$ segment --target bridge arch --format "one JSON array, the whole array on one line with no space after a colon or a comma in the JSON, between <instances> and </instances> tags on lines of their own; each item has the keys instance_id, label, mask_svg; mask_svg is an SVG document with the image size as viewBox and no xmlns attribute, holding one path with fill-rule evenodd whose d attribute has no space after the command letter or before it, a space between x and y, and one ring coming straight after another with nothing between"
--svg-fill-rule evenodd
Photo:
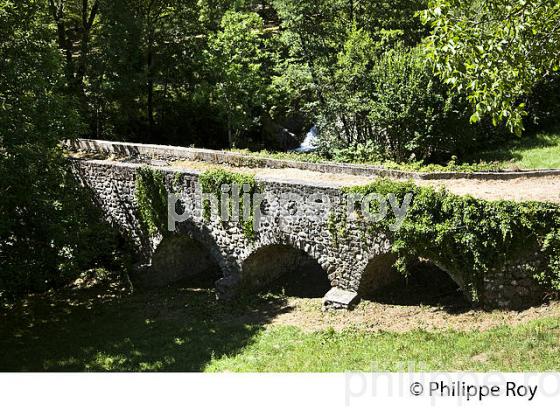
<instances>
[{"instance_id":1,"label":"bridge arch","mask_svg":"<svg viewBox=\"0 0 560 410\"><path fill-rule=\"evenodd\" d=\"M361 297L370 295L376 291L397 281L401 278L401 274L394 269L394 264L397 259L395 255L389 252L386 252L375 256L369 259L362 271L359 282L358 293Z\"/></svg>"},{"instance_id":2,"label":"bridge arch","mask_svg":"<svg viewBox=\"0 0 560 410\"><path fill-rule=\"evenodd\" d=\"M209 229L197 225L192 221L187 221L177 225L176 233L157 238L153 243L149 264L138 277L140 284L144 287L159 287L185 280L196 280L196 283L203 283L207 286L213 286L214 282L224 277L229 268L227 260L222 253L219 245L211 234Z\"/></svg>"},{"instance_id":3,"label":"bridge arch","mask_svg":"<svg viewBox=\"0 0 560 410\"><path fill-rule=\"evenodd\" d=\"M431 305L455 307L464 306L468 301L468 296L464 291L463 285L458 276L453 274L439 264L424 258L411 262L407 268L409 273L406 277L393 266L398 257L391 253L385 253L370 259L361 276L358 294L364 299L368 299L387 304L406 305Z\"/></svg>"},{"instance_id":4,"label":"bridge arch","mask_svg":"<svg viewBox=\"0 0 560 410\"><path fill-rule=\"evenodd\" d=\"M327 271L312 254L291 243L271 243L258 247L241 262L240 280L239 287L241 292L248 292L267 289L272 290L282 290L287 296L310 297L315 298L322 297L332 287Z\"/></svg>"}]
</instances>

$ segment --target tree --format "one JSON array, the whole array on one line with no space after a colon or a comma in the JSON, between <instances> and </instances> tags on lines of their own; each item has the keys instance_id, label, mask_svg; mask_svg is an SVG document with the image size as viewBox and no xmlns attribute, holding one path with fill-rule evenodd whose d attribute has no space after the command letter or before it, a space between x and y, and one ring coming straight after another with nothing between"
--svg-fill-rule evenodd
<instances>
[{"instance_id":1,"label":"tree","mask_svg":"<svg viewBox=\"0 0 560 410\"><path fill-rule=\"evenodd\" d=\"M282 21L282 37L290 53L281 62L278 78L274 83L299 99L307 98L304 108L313 123L319 126L322 145L328 151L334 148L350 146L373 139L376 132L372 126L369 116L372 99L370 70L376 59L381 53L401 44L412 46L418 43L427 31L413 16L424 4L424 0L369 1L337 0L305 0L296 2L289 0L274 0L274 5Z\"/></svg>"},{"instance_id":2,"label":"tree","mask_svg":"<svg viewBox=\"0 0 560 410\"><path fill-rule=\"evenodd\" d=\"M526 114L524 97L530 95L533 88L544 77L550 76L559 69L560 46L560 2L556 0L479 0L471 1L448 0L430 0L428 9L422 13L423 21L431 25L432 32L426 44L429 57L434 61L437 74L458 93L466 94L474 110L470 121L477 122L488 116L495 125L504 121L511 131L519 135L523 132L523 118Z\"/></svg>"},{"instance_id":3,"label":"tree","mask_svg":"<svg viewBox=\"0 0 560 410\"><path fill-rule=\"evenodd\" d=\"M88 199L74 182L62 154L61 139L74 137L81 129L74 99L65 93L64 62L55 42L55 34L44 0L0 0L0 7L0 139L0 299L30 291L42 291L80 273L80 269L93 260L95 252L111 254L111 247L102 248L103 241L95 213L88 214Z\"/></svg>"},{"instance_id":4,"label":"tree","mask_svg":"<svg viewBox=\"0 0 560 410\"><path fill-rule=\"evenodd\" d=\"M225 14L221 22L219 31L211 35L208 42L208 63L215 74L215 80L213 94L214 103L222 107L226 116L229 146L235 146L242 131L247 131L259 117L255 112L263 110L268 83L268 77L266 72L270 56L267 50L263 30L263 20L255 13L230 12Z\"/></svg>"},{"instance_id":5,"label":"tree","mask_svg":"<svg viewBox=\"0 0 560 410\"><path fill-rule=\"evenodd\" d=\"M87 100L84 85L84 80L88 72L91 34L95 22L99 11L99 0L90 1L86 0L49 0L49 10L57 28L58 47L63 51L65 58L65 71L68 84L73 94L79 98L83 112L87 112Z\"/></svg>"},{"instance_id":6,"label":"tree","mask_svg":"<svg viewBox=\"0 0 560 410\"><path fill-rule=\"evenodd\" d=\"M3 57L0 61L0 163L0 268L0 292L17 289L32 284L36 286L46 279L60 259L58 254L63 236L63 227L59 225L60 207L58 195L62 181L60 149L58 143L63 135L72 135L76 130L76 116L62 93L60 55L54 43L50 41L51 35L45 23L46 14L39 1L0 1L0 52Z\"/></svg>"}]
</instances>

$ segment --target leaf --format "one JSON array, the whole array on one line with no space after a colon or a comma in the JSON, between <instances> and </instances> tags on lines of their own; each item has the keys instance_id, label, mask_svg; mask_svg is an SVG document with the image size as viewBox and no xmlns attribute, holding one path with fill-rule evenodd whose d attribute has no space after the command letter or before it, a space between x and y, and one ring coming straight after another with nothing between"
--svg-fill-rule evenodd
<instances>
[{"instance_id":1,"label":"leaf","mask_svg":"<svg viewBox=\"0 0 560 410\"><path fill-rule=\"evenodd\" d=\"M474 112L470 117L470 122L474 124L474 123L478 123L480 120L480 116L478 112Z\"/></svg>"}]
</instances>

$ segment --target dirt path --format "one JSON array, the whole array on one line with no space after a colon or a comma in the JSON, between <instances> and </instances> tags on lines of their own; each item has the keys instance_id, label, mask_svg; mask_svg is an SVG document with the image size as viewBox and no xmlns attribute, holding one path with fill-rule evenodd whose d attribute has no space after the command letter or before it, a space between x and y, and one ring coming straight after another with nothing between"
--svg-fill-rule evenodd
<instances>
[{"instance_id":1,"label":"dirt path","mask_svg":"<svg viewBox=\"0 0 560 410\"><path fill-rule=\"evenodd\" d=\"M321 312L322 299L289 298L287 302L288 308L274 318L268 326L289 325L295 326L309 332L325 330L331 328L338 331L346 329L357 329L365 331L375 331L404 332L416 330L435 331L447 330L464 331L481 331L504 325L519 325L536 319L560 317L560 302L554 302L522 311L501 310L487 311L467 309L463 311L454 312L442 307L426 306L409 306L393 305L367 301L363 301L352 311Z\"/></svg>"},{"instance_id":2,"label":"dirt path","mask_svg":"<svg viewBox=\"0 0 560 410\"><path fill-rule=\"evenodd\" d=\"M560 203L560 176L521 178L510 180L488 180L466 179L432 180L416 180L415 183L421 186L445 187L449 191L458 195L471 195L478 198L490 200L504 199L518 201L547 201ZM277 169L265 168L234 167L226 165L218 165L204 162L190 161L179 161L171 164L172 166L187 169L203 171L209 169L220 168L238 172L252 173L257 177L287 181L314 183L320 182L335 186L348 186L363 185L373 181L378 177L355 176L346 174L334 174L290 168Z\"/></svg>"}]
</instances>

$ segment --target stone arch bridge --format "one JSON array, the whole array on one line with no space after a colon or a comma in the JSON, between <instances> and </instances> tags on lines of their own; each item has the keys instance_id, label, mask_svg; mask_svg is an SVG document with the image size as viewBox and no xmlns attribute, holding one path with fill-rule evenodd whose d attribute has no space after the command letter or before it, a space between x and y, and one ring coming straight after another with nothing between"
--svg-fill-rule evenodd
<instances>
[{"instance_id":1,"label":"stone arch bridge","mask_svg":"<svg viewBox=\"0 0 560 410\"><path fill-rule=\"evenodd\" d=\"M391 241L382 233L376 236L367 235L365 226L359 223L346 223L344 235L336 235L341 228L328 218L309 218L300 215L312 215L317 212L317 202L304 200L310 198L327 198L331 206L341 205L344 199L340 183L310 178L299 180L270 176L257 178L263 199L260 207L265 217L254 237L248 237L240 223L205 218L197 192L200 170L174 165L177 160L194 160L243 166L241 155L204 150L86 140L78 140L68 144L73 170L83 184L91 189L97 202L110 222L131 238L138 254L137 280L148 284L164 285L200 272L212 266L218 268L221 273L216 285L218 295L227 298L245 290L263 287L286 272L305 268L305 264L312 263L319 267L330 283L331 288L324 297L325 307L348 307L357 302L361 296L388 284L398 276L392 267L396 259L391 253ZM183 211L189 211L189 216L176 224L176 232L168 235L149 235L140 222L135 191L139 170L146 166L156 169L163 175L166 187L170 192L182 192L180 203ZM512 292L510 284L513 279L519 281L519 275L513 269L484 284L484 299L487 304L505 306L525 295L534 293L535 285L526 278L520 278L526 285L524 289ZM334 172L324 168L332 165L306 164L311 172ZM297 166L291 163L269 162L256 165L275 168ZM350 166L345 172L355 175L373 171ZM281 202L279 198L292 195L303 199L299 203ZM282 217L291 205L298 206L298 213L290 218ZM460 274L448 272L457 285L462 286Z\"/></svg>"}]
</instances>

